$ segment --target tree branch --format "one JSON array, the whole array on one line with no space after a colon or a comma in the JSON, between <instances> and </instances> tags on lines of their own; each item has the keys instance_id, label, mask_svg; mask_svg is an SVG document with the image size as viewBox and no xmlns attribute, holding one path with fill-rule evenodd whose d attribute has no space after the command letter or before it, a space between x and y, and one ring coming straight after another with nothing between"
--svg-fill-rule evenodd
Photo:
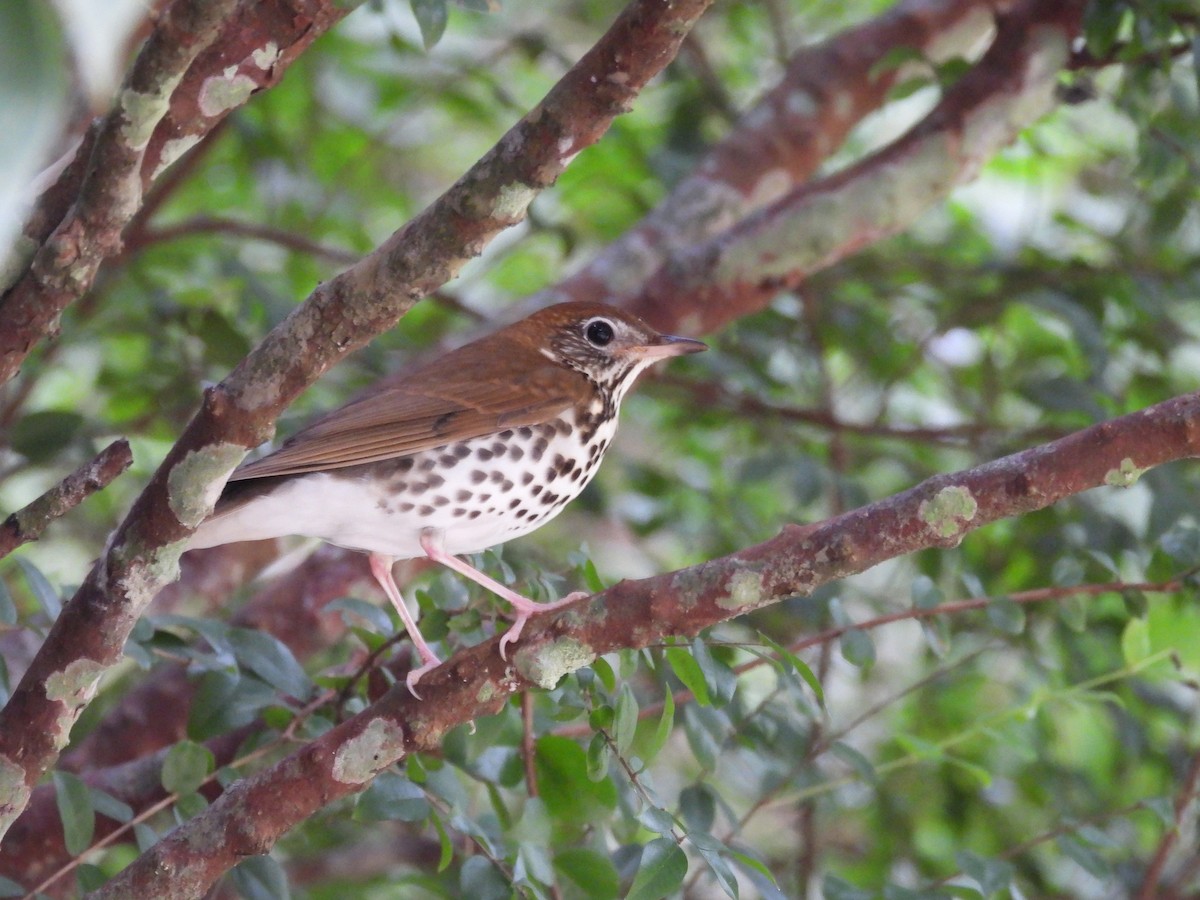
<instances>
[{"instance_id":1,"label":"tree branch","mask_svg":"<svg viewBox=\"0 0 1200 900\"><path fill-rule=\"evenodd\" d=\"M1023 0L1000 20L996 37L984 57L949 90L932 112L899 140L834 175L791 190L775 202L708 240L680 251L640 285L624 305L653 323L682 322L685 329L706 333L762 307L782 290L794 288L810 273L830 265L870 243L904 230L934 203L974 176L985 161L1013 140L1021 130L1054 107L1057 76L1069 58L1070 47L1081 26L1084 0L1051 4Z\"/></svg>"},{"instance_id":2,"label":"tree branch","mask_svg":"<svg viewBox=\"0 0 1200 900\"><path fill-rule=\"evenodd\" d=\"M0 834L7 828L28 800L29 791L55 761L75 719L94 693L100 675L121 657L124 642L141 612L162 586L177 577L179 558L193 529L208 515L226 477L248 449L269 437L279 412L335 362L389 328L421 297L450 279L498 233L522 220L531 200L554 181L575 154L598 139L616 116L626 111L642 87L664 67L711 0L679 0L673 3L633 0L608 31L544 98L444 195L355 266L321 286L259 345L220 385L208 391L200 409L111 540L108 551L64 610L0 717Z\"/></svg>"},{"instance_id":3,"label":"tree branch","mask_svg":"<svg viewBox=\"0 0 1200 900\"><path fill-rule=\"evenodd\" d=\"M93 145L78 193L67 213L33 257L26 272L0 300L0 320L6 323L0 331L0 385L10 380L37 341L56 332L62 311L89 289L102 262L120 249L121 231L140 206L143 188L142 163L153 132L169 109L171 95L196 57L218 36L222 23L236 6L236 0L178 0L169 7L136 60L112 110L99 125L94 141L84 141L81 147ZM72 164L67 170L80 175L82 168Z\"/></svg>"},{"instance_id":4,"label":"tree branch","mask_svg":"<svg viewBox=\"0 0 1200 900\"><path fill-rule=\"evenodd\" d=\"M128 442L121 438L109 445L90 462L82 466L54 487L26 506L8 516L0 525L0 559L24 543L38 540L50 523L64 515L92 494L103 489L131 465L132 455Z\"/></svg>"},{"instance_id":5,"label":"tree branch","mask_svg":"<svg viewBox=\"0 0 1200 900\"><path fill-rule=\"evenodd\" d=\"M634 582L623 582L569 609L531 621L521 645L508 663L499 656L497 638L459 653L422 680L424 700L415 700L401 682L370 707L273 766L235 783L203 813L178 827L95 894L97 898L198 895L242 857L266 852L282 834L332 801L363 790L375 775L411 753L436 750L449 729L500 710L512 693L535 687L546 689L606 652L655 644L672 635L691 636L712 625L817 588L890 559L925 548L956 546L968 533L1000 519L1032 512L1090 488L1130 486L1148 467L1200 454L1200 395L1186 395L963 472L936 476L905 492L814 525L787 527L772 540L693 567Z\"/></svg>"}]
</instances>

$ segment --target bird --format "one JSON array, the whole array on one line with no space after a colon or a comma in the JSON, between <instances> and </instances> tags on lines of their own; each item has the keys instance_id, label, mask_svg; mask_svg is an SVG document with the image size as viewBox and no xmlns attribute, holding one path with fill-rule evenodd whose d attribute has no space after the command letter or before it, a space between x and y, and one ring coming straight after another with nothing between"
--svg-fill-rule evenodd
<instances>
[{"instance_id":1,"label":"bird","mask_svg":"<svg viewBox=\"0 0 1200 900\"><path fill-rule=\"evenodd\" d=\"M603 302L573 301L549 306L403 374L380 382L358 397L299 430L274 451L234 469L211 513L191 536L188 550L296 534L368 554L370 571L399 614L420 661L405 680L415 697L419 680L440 663L413 618L391 572L396 560L428 557L484 587L512 605L515 620L499 641L503 658L531 616L563 607L588 594L578 591L552 603L537 603L501 584L459 558L528 534L555 517L592 479L615 434L620 403L641 372L657 361L708 349L704 342L658 332L638 317Z\"/></svg>"}]
</instances>

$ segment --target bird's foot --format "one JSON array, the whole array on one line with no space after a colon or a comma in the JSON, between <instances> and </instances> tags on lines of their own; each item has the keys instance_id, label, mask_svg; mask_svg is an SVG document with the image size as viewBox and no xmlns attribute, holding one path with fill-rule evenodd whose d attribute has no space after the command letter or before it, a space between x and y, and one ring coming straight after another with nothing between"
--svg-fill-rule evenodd
<instances>
[{"instance_id":1,"label":"bird's foot","mask_svg":"<svg viewBox=\"0 0 1200 900\"><path fill-rule=\"evenodd\" d=\"M526 621L533 616L553 611L590 596L587 591L576 591L556 601L545 603L539 603L514 593L510 596L500 595L511 603L517 614L512 625L501 638L499 648L502 659L507 660L507 646L518 640Z\"/></svg>"},{"instance_id":2,"label":"bird's foot","mask_svg":"<svg viewBox=\"0 0 1200 900\"><path fill-rule=\"evenodd\" d=\"M423 699L416 689L416 685L426 673L438 667L442 663L437 657L431 654L428 659L423 657L423 665L411 670L407 675L405 681L407 688L414 697L419 700Z\"/></svg>"}]
</instances>

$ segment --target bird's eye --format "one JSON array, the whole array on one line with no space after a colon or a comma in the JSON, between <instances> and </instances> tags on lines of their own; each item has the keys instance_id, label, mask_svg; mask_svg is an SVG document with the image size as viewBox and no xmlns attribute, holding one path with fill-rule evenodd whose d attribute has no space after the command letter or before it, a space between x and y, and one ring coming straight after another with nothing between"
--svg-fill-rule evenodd
<instances>
[{"instance_id":1,"label":"bird's eye","mask_svg":"<svg viewBox=\"0 0 1200 900\"><path fill-rule=\"evenodd\" d=\"M602 319L598 319L589 323L586 328L585 335L588 341L593 345L598 347L602 347L610 343L614 337L614 330L612 324L606 320Z\"/></svg>"}]
</instances>

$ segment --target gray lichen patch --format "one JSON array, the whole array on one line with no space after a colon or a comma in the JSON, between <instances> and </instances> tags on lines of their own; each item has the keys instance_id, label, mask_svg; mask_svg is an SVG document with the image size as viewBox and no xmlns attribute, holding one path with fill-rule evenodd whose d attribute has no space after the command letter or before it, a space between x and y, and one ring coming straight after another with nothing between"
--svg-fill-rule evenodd
<instances>
[{"instance_id":1,"label":"gray lichen patch","mask_svg":"<svg viewBox=\"0 0 1200 900\"><path fill-rule=\"evenodd\" d=\"M130 88L123 91L120 98L121 107L124 114L125 121L121 129L121 137L132 149L141 150L147 145L157 125L169 108L170 98L182 75L182 74L166 79L154 92L140 92Z\"/></svg>"},{"instance_id":2,"label":"gray lichen patch","mask_svg":"<svg viewBox=\"0 0 1200 900\"><path fill-rule=\"evenodd\" d=\"M7 759L0 759L0 811L7 810L21 810L26 807L30 799L31 791L25 780L25 773L23 768Z\"/></svg>"},{"instance_id":3,"label":"gray lichen patch","mask_svg":"<svg viewBox=\"0 0 1200 900\"><path fill-rule=\"evenodd\" d=\"M926 523L937 536L944 538L952 537L960 532L965 524L972 521L979 507L970 490L962 486L949 486L939 491L934 497L921 503L918 510L918 514L922 521Z\"/></svg>"},{"instance_id":4,"label":"gray lichen patch","mask_svg":"<svg viewBox=\"0 0 1200 900\"><path fill-rule=\"evenodd\" d=\"M524 216L526 210L535 197L537 192L532 188L520 182L514 182L501 188L494 204L493 211L495 218L505 221L519 219Z\"/></svg>"},{"instance_id":5,"label":"gray lichen patch","mask_svg":"<svg viewBox=\"0 0 1200 900\"><path fill-rule=\"evenodd\" d=\"M1126 488L1135 484L1147 469L1138 467L1130 457L1124 457L1118 468L1111 469L1105 474L1104 483L1109 486Z\"/></svg>"},{"instance_id":6,"label":"gray lichen patch","mask_svg":"<svg viewBox=\"0 0 1200 900\"><path fill-rule=\"evenodd\" d=\"M179 574L179 559L186 545L186 541L177 541L160 547L151 549L144 560L132 559L128 564L128 570L118 586L128 599L134 615L139 615L165 585L177 579ZM117 551L119 556L128 559L137 554L132 547ZM122 566L119 558L117 566Z\"/></svg>"},{"instance_id":7,"label":"gray lichen patch","mask_svg":"<svg viewBox=\"0 0 1200 900\"><path fill-rule=\"evenodd\" d=\"M727 587L728 591L727 595L717 600L717 605L722 608L732 610L755 607L761 605L764 601L762 590L762 577L760 573L749 569L740 569L733 574L729 580Z\"/></svg>"},{"instance_id":8,"label":"gray lichen patch","mask_svg":"<svg viewBox=\"0 0 1200 900\"><path fill-rule=\"evenodd\" d=\"M549 690L556 686L562 677L593 662L597 655L591 647L573 638L565 637L546 644L538 645L528 649L523 648L516 653L514 660L517 670L528 680L542 688Z\"/></svg>"},{"instance_id":9,"label":"gray lichen patch","mask_svg":"<svg viewBox=\"0 0 1200 900\"><path fill-rule=\"evenodd\" d=\"M71 707L87 705L95 694L100 678L105 670L103 664L88 658L81 658L72 661L62 671L53 673L46 679L45 688L46 695L49 700L64 703Z\"/></svg>"},{"instance_id":10,"label":"gray lichen patch","mask_svg":"<svg viewBox=\"0 0 1200 900\"><path fill-rule=\"evenodd\" d=\"M258 86L256 81L248 76L238 72L236 65L225 68L222 74L205 79L201 87L198 98L198 106L202 114L209 118L214 118L229 110L243 105Z\"/></svg>"},{"instance_id":11,"label":"gray lichen patch","mask_svg":"<svg viewBox=\"0 0 1200 900\"><path fill-rule=\"evenodd\" d=\"M195 528L210 513L226 481L221 475L227 475L246 453L245 447L229 443L217 443L199 450L189 451L182 460L173 467L168 475L168 502L177 519L184 525Z\"/></svg>"},{"instance_id":12,"label":"gray lichen patch","mask_svg":"<svg viewBox=\"0 0 1200 900\"><path fill-rule=\"evenodd\" d=\"M379 771L404 755L404 732L397 724L382 717L373 719L359 735L346 741L335 755L331 771L332 778L346 784L364 784Z\"/></svg>"}]
</instances>

